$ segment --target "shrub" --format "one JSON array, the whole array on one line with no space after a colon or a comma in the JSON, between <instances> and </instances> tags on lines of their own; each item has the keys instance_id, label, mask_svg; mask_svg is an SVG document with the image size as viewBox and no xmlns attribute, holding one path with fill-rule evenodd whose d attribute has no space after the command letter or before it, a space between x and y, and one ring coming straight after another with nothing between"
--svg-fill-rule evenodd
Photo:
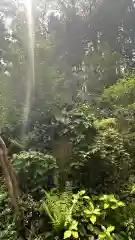
<instances>
[{"instance_id":1,"label":"shrub","mask_svg":"<svg viewBox=\"0 0 135 240\"><path fill-rule=\"evenodd\" d=\"M8 198L8 194L5 187L1 181L0 192L0 239L3 240L9 239L10 240L17 240L16 227L14 215L11 208L9 199Z\"/></svg>"},{"instance_id":2,"label":"shrub","mask_svg":"<svg viewBox=\"0 0 135 240\"><path fill-rule=\"evenodd\" d=\"M35 196L37 196L37 192L39 194L38 198L44 189L49 189L53 187L54 187L55 177L55 175L57 167L56 160L50 155L44 155L43 153L32 151L28 151L30 152L22 152L19 154L15 154L13 157L13 165L17 174L20 182L21 187L25 193L30 193Z\"/></svg>"},{"instance_id":3,"label":"shrub","mask_svg":"<svg viewBox=\"0 0 135 240\"><path fill-rule=\"evenodd\" d=\"M41 206L40 211L46 211L51 221L52 225L52 232L47 234L46 237L49 239L54 239L57 235L57 239L96 239L100 240L123 239L133 239L132 234L134 227L133 222L129 219L125 213L125 204L117 199L114 195L110 195L94 196L90 197L85 194L85 191L81 191L76 194L73 194L72 199L68 197L64 194L58 196L47 194L47 199L43 202Z\"/></svg>"}]
</instances>

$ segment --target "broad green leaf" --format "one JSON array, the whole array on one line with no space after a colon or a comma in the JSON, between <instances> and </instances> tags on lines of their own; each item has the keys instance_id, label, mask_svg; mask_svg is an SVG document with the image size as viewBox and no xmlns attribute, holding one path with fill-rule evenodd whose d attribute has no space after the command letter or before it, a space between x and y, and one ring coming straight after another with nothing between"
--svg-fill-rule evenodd
<instances>
[{"instance_id":1,"label":"broad green leaf","mask_svg":"<svg viewBox=\"0 0 135 240\"><path fill-rule=\"evenodd\" d=\"M71 224L70 228L68 229L73 230L77 230L77 228L78 222L74 220Z\"/></svg>"},{"instance_id":2,"label":"broad green leaf","mask_svg":"<svg viewBox=\"0 0 135 240\"><path fill-rule=\"evenodd\" d=\"M134 228L135 230L135 226L133 224L129 224L131 225L128 225L128 228L133 230Z\"/></svg>"},{"instance_id":3,"label":"broad green leaf","mask_svg":"<svg viewBox=\"0 0 135 240\"><path fill-rule=\"evenodd\" d=\"M91 211L87 209L85 211L84 209L84 213L87 215L90 215L91 213Z\"/></svg>"},{"instance_id":4,"label":"broad green leaf","mask_svg":"<svg viewBox=\"0 0 135 240\"><path fill-rule=\"evenodd\" d=\"M110 226L107 228L107 232L111 233L112 232L116 229L115 228L114 226Z\"/></svg>"},{"instance_id":5,"label":"broad green leaf","mask_svg":"<svg viewBox=\"0 0 135 240\"><path fill-rule=\"evenodd\" d=\"M84 190L80 191L79 194L80 196L84 195L86 191Z\"/></svg>"},{"instance_id":6,"label":"broad green leaf","mask_svg":"<svg viewBox=\"0 0 135 240\"><path fill-rule=\"evenodd\" d=\"M105 233L100 233L98 237L98 240L104 240L106 236Z\"/></svg>"},{"instance_id":7,"label":"broad green leaf","mask_svg":"<svg viewBox=\"0 0 135 240\"><path fill-rule=\"evenodd\" d=\"M108 203L104 203L104 209L108 209L110 205Z\"/></svg>"},{"instance_id":8,"label":"broad green leaf","mask_svg":"<svg viewBox=\"0 0 135 240\"><path fill-rule=\"evenodd\" d=\"M117 205L120 207L124 207L125 205L125 203L121 201L119 201Z\"/></svg>"},{"instance_id":9,"label":"broad green leaf","mask_svg":"<svg viewBox=\"0 0 135 240\"><path fill-rule=\"evenodd\" d=\"M114 195L109 195L108 198L109 201L115 203L117 203L118 200L116 199Z\"/></svg>"},{"instance_id":10,"label":"broad green leaf","mask_svg":"<svg viewBox=\"0 0 135 240\"><path fill-rule=\"evenodd\" d=\"M89 204L89 208L92 212L94 210L94 206L92 202L90 200Z\"/></svg>"},{"instance_id":11,"label":"broad green leaf","mask_svg":"<svg viewBox=\"0 0 135 240\"><path fill-rule=\"evenodd\" d=\"M96 221L96 215L93 214L90 218L90 220L94 225Z\"/></svg>"},{"instance_id":12,"label":"broad green leaf","mask_svg":"<svg viewBox=\"0 0 135 240\"><path fill-rule=\"evenodd\" d=\"M107 200L108 199L108 195L104 195L100 197L99 200L102 201Z\"/></svg>"},{"instance_id":13,"label":"broad green leaf","mask_svg":"<svg viewBox=\"0 0 135 240\"><path fill-rule=\"evenodd\" d=\"M100 209L97 208L92 212L96 215L100 215Z\"/></svg>"},{"instance_id":14,"label":"broad green leaf","mask_svg":"<svg viewBox=\"0 0 135 240\"><path fill-rule=\"evenodd\" d=\"M73 198L76 200L77 200L79 196L77 195L79 194L73 194Z\"/></svg>"},{"instance_id":15,"label":"broad green leaf","mask_svg":"<svg viewBox=\"0 0 135 240\"><path fill-rule=\"evenodd\" d=\"M76 239L80 238L79 237L78 232L76 231L72 231L72 236Z\"/></svg>"},{"instance_id":16,"label":"broad green leaf","mask_svg":"<svg viewBox=\"0 0 135 240\"><path fill-rule=\"evenodd\" d=\"M64 232L64 239L70 238L72 234L73 233L69 230L68 230Z\"/></svg>"},{"instance_id":17,"label":"broad green leaf","mask_svg":"<svg viewBox=\"0 0 135 240\"><path fill-rule=\"evenodd\" d=\"M84 196L83 199L89 200L91 198L88 196Z\"/></svg>"},{"instance_id":18,"label":"broad green leaf","mask_svg":"<svg viewBox=\"0 0 135 240\"><path fill-rule=\"evenodd\" d=\"M76 201L78 200L74 199L72 201L74 204L78 202Z\"/></svg>"},{"instance_id":19,"label":"broad green leaf","mask_svg":"<svg viewBox=\"0 0 135 240\"><path fill-rule=\"evenodd\" d=\"M102 225L101 227L104 232L106 232L106 228Z\"/></svg>"},{"instance_id":20,"label":"broad green leaf","mask_svg":"<svg viewBox=\"0 0 135 240\"><path fill-rule=\"evenodd\" d=\"M110 208L114 210L118 208L118 206L117 205L112 205L114 206L110 206L112 207Z\"/></svg>"}]
</instances>

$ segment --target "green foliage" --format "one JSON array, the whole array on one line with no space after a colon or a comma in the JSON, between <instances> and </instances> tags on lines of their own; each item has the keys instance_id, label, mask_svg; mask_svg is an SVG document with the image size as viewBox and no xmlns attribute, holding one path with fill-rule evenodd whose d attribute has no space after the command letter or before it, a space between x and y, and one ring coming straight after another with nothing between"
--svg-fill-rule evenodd
<instances>
[{"instance_id":1,"label":"green foliage","mask_svg":"<svg viewBox=\"0 0 135 240\"><path fill-rule=\"evenodd\" d=\"M5 187L1 181L0 192L0 239L3 240L9 239L10 240L17 240L16 228L15 217L11 208L10 203L8 198L8 194Z\"/></svg>"},{"instance_id":2,"label":"green foliage","mask_svg":"<svg viewBox=\"0 0 135 240\"><path fill-rule=\"evenodd\" d=\"M54 186L54 181L55 175L57 168L56 160L50 155L49 155L34 151L31 151L27 152L22 152L19 154L15 154L13 157L13 165L18 176L20 184L24 192L29 193L30 193L35 196L44 190L50 188Z\"/></svg>"},{"instance_id":3,"label":"green foliage","mask_svg":"<svg viewBox=\"0 0 135 240\"><path fill-rule=\"evenodd\" d=\"M99 121L100 120L97 120L94 122L95 126L97 129L101 129L106 130L106 129L111 127L112 128L116 128L117 126L116 119L114 118L106 118L108 119L103 119Z\"/></svg>"},{"instance_id":4,"label":"green foliage","mask_svg":"<svg viewBox=\"0 0 135 240\"><path fill-rule=\"evenodd\" d=\"M129 222L130 228L125 228L125 222L124 224L125 218L121 210L125 205L124 203L118 200L113 196L115 195L104 195L100 197L90 197L85 195L85 190L83 193L83 191L73 196L73 201L79 201L79 207L76 212L74 216L74 218L79 217L78 228L79 235L81 239L83 239L94 236L94 238L99 239L115 239L115 237L118 237L117 234L122 238L123 232L122 234L123 231L125 235L123 239L130 237L130 232L131 234L130 227L131 227L132 230L133 225L132 223L132 227ZM121 222L121 221L123 217L123 222Z\"/></svg>"},{"instance_id":5,"label":"green foliage","mask_svg":"<svg viewBox=\"0 0 135 240\"><path fill-rule=\"evenodd\" d=\"M97 159L99 164L100 164L100 168L101 172L103 171L106 175L106 179L111 185L110 186L111 191L114 185L114 187L113 192L116 188L117 190L129 176L129 172L128 172L131 159L129 154L126 149L124 145L124 141L120 134L117 130L112 128L107 128L109 129L99 131L99 133L96 137L93 144L91 149L93 156L93 158ZM109 185L107 185L108 190L109 189ZM99 163L99 159L101 160Z\"/></svg>"},{"instance_id":6,"label":"green foliage","mask_svg":"<svg viewBox=\"0 0 135 240\"><path fill-rule=\"evenodd\" d=\"M120 81L114 85L113 85L107 89L104 90L103 96L103 100L106 102L107 102L114 107L119 106L126 106L130 104L134 103L135 99L134 91L135 87L135 81L134 76L127 78Z\"/></svg>"},{"instance_id":7,"label":"green foliage","mask_svg":"<svg viewBox=\"0 0 135 240\"><path fill-rule=\"evenodd\" d=\"M46 194L46 198L42 204L40 208L40 212L45 211L49 217L51 221L53 228L54 233L51 234L61 234L61 231L63 231L66 221L67 222L71 221L72 215L72 210L74 206L73 207L72 199L72 195L70 192L56 193L55 192L51 194L47 193Z\"/></svg>"},{"instance_id":8,"label":"green foliage","mask_svg":"<svg viewBox=\"0 0 135 240\"><path fill-rule=\"evenodd\" d=\"M122 186L126 183L129 177L130 173L130 167L132 162L132 158L127 148L127 144L124 137L121 133L116 118L108 118L98 119L91 109L87 104L83 104L82 106L80 105L67 114L67 123L62 131L62 135L66 136L67 140L72 143L72 154L69 161L67 162L65 170L65 174L69 174L70 178L74 185L79 187L80 185L85 188L91 189L98 192L103 191L112 192L110 191L118 192Z\"/></svg>"},{"instance_id":9,"label":"green foliage","mask_svg":"<svg viewBox=\"0 0 135 240\"><path fill-rule=\"evenodd\" d=\"M117 199L116 199L114 195L103 195L98 197L96 196L90 197L85 195L85 191L81 191L76 194L74 194L72 198L66 198L63 194L58 197L49 195L47 193L47 198L41 206L40 211L45 210L49 217L52 223L53 227L53 237L58 235L62 240L62 233L63 235L63 239L68 239L72 236L73 239L86 239L90 238L97 239L104 239L108 240L115 239L132 239L131 235L134 228L133 224L126 216L124 210L125 204ZM62 210L66 210L64 215Z\"/></svg>"},{"instance_id":10,"label":"green foliage","mask_svg":"<svg viewBox=\"0 0 135 240\"><path fill-rule=\"evenodd\" d=\"M60 239L134 239L130 234L135 213L134 197L126 197L131 209L127 208L123 203L115 198L114 194L124 198L129 189L134 183L135 165L134 161L135 155L134 143L135 137L135 78L133 73L135 64L135 5L132 0L106 0L100 1L96 0L38 1L32 1L32 19L34 24L32 34L34 45L32 50L28 28L27 9L23 1L15 0L0 0L0 7L0 127L1 133L7 144L10 156L15 153L12 161L23 195L18 199L29 240ZM18 239L18 225L2 182L0 189L0 239ZM90 192L102 197L86 196L84 190L74 195L63 190L67 180L72 184L74 190L86 189ZM43 201L44 193L55 187L55 192L47 193ZM55 145L62 156L54 151ZM38 212L38 205L41 205L41 213ZM129 71L129 77L124 75ZM30 65L32 60L34 66Z\"/></svg>"}]
</instances>

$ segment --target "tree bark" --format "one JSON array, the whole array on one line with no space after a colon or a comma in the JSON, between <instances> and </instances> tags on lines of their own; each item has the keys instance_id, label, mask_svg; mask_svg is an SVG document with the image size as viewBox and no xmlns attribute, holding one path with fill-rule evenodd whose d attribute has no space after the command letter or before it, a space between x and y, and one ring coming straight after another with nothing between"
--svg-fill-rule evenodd
<instances>
[{"instance_id":1,"label":"tree bark","mask_svg":"<svg viewBox=\"0 0 135 240\"><path fill-rule=\"evenodd\" d=\"M17 201L20 196L20 191L16 177L11 163L8 159L8 151L6 146L2 138L0 136L0 161L3 173L8 190L9 195L11 199L12 206L13 206L17 214L19 212L18 201Z\"/></svg>"}]
</instances>

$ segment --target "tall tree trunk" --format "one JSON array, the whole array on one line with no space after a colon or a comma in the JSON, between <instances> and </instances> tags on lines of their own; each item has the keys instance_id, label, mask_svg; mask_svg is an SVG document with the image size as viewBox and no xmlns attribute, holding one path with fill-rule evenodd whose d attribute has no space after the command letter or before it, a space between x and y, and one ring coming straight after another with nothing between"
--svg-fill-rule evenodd
<instances>
[{"instance_id":1,"label":"tall tree trunk","mask_svg":"<svg viewBox=\"0 0 135 240\"><path fill-rule=\"evenodd\" d=\"M20 192L17 180L12 166L9 160L8 159L8 153L7 148L2 138L0 136L0 161L1 165L5 180L8 190L9 195L11 199L12 205L13 206L16 213L18 213L19 209L17 200L20 196Z\"/></svg>"},{"instance_id":2,"label":"tall tree trunk","mask_svg":"<svg viewBox=\"0 0 135 240\"><path fill-rule=\"evenodd\" d=\"M23 217L23 213L21 213L19 207L18 200L20 196L20 191L19 187L14 171L11 163L9 159L8 158L8 153L7 148L2 138L0 136L0 162L5 180L6 185L8 190L9 196L11 199L12 206L15 212L16 216L18 216L18 219L16 223L18 231L18 239L21 240L26 240L26 231L24 222Z\"/></svg>"}]
</instances>

